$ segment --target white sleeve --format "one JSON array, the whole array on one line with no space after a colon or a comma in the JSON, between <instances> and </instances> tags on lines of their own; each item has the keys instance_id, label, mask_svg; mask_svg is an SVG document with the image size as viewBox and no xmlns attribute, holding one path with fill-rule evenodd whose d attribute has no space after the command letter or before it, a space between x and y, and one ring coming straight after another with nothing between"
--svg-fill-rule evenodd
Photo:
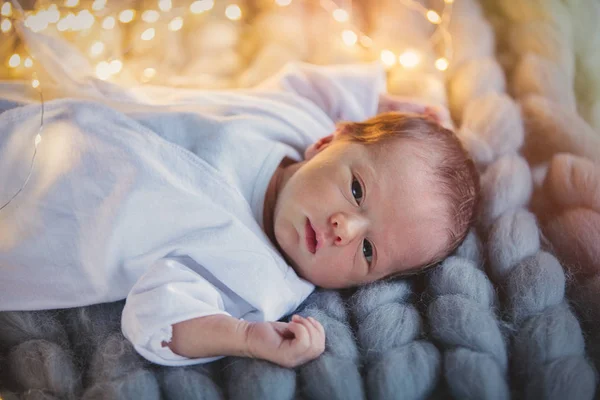
<instances>
[{"instance_id":1,"label":"white sleeve","mask_svg":"<svg viewBox=\"0 0 600 400\"><path fill-rule=\"evenodd\" d=\"M137 281L127 297L121 320L123 334L133 345L138 353L150 361L158 364L172 366L198 364L212 361L222 357L200 358L192 359L177 355L171 351L169 347L163 347L161 343L170 341L172 334L172 324L199 317L220 314L229 315L224 309L223 301L218 290L200 275L176 260L170 259L160 259Z\"/></svg>"},{"instance_id":2,"label":"white sleeve","mask_svg":"<svg viewBox=\"0 0 600 400\"><path fill-rule=\"evenodd\" d=\"M386 74L382 65L378 62L369 63L319 66L300 62L288 64L279 74L261 84L258 88L265 89L277 89L292 92L309 100L315 104L321 109L334 121L351 121L355 122L367 119L377 114L379 95L386 91Z\"/></svg>"}]
</instances>

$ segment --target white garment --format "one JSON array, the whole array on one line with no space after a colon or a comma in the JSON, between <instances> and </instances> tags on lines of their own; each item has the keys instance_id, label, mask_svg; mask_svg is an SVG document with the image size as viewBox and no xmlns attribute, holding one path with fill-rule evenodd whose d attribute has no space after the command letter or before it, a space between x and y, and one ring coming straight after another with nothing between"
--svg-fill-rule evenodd
<instances>
[{"instance_id":1,"label":"white garment","mask_svg":"<svg viewBox=\"0 0 600 400\"><path fill-rule=\"evenodd\" d=\"M172 323L218 313L254 321L277 320L294 311L313 290L313 285L299 278L278 253L262 230L262 211L267 184L284 156L299 160L306 146L334 131L334 120L362 120L376 114L378 95L385 87L383 69L377 64L357 66L320 67L294 63L258 89L240 91L210 92L161 88L113 89L100 95L69 88L71 98L45 102L44 127L31 178L25 190L0 213L0 310L26 310L64 308L127 299L122 316L122 331L144 358L162 365L185 365L209 361L215 358L190 359L176 355L160 343L170 340ZM40 104L26 104L25 88L3 83L0 89L0 203L4 203L22 184L28 172L40 118Z\"/></svg>"}]
</instances>

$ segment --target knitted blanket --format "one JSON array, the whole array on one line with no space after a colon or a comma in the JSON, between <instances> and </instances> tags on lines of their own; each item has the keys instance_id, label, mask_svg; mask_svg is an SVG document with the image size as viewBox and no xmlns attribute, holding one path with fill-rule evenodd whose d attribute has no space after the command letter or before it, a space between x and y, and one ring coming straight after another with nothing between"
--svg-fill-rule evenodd
<instances>
[{"instance_id":1,"label":"knitted blanket","mask_svg":"<svg viewBox=\"0 0 600 400\"><path fill-rule=\"evenodd\" d=\"M452 19L448 28L453 40L453 60L447 72L415 70L390 72L388 91L449 105L459 136L480 168L483 203L481 220L457 251L425 275L409 279L379 282L350 291L316 290L298 310L299 315L316 317L326 329L326 350L322 356L292 371L264 361L229 357L212 364L177 368L151 365L139 356L120 332L119 322L123 302L54 311L0 313L0 396L4 399L161 399L447 399L593 399L596 391L600 336L598 327L600 287L598 250L577 233L582 226L600 233L599 174L597 164L554 154L566 151L598 162L600 153L592 148L598 142L600 75L594 68L600 5L574 1L455 0ZM392 22L381 14L372 37L389 33L389 24L403 27L403 37L418 39L426 34L403 7L381 0L387 14L395 16ZM241 75L239 82L252 82L270 72L266 60L272 49L291 48L290 43L273 40L262 43L263 55ZM587 171L588 184L562 178L571 167ZM296 49L277 56L279 61L305 57L304 48ZM580 194L573 198L560 195L571 187ZM579 268L574 280L563 267ZM582 251L572 252L574 240ZM583 81L599 89L593 92ZM540 231L542 225L552 243ZM578 91L569 82L577 82Z\"/></svg>"}]
</instances>

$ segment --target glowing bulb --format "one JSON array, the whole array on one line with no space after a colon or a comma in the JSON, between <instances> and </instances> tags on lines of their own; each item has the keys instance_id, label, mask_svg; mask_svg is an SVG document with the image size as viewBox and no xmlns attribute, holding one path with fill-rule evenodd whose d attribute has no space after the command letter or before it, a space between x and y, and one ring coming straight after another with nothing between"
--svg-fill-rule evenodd
<instances>
[{"instance_id":1,"label":"glowing bulb","mask_svg":"<svg viewBox=\"0 0 600 400\"><path fill-rule=\"evenodd\" d=\"M283 7L286 6L290 5L292 0L276 0L276 4Z\"/></svg>"},{"instance_id":2,"label":"glowing bulb","mask_svg":"<svg viewBox=\"0 0 600 400\"><path fill-rule=\"evenodd\" d=\"M436 12L432 10L428 10L430 11L427 11L426 16L429 21L434 24L438 24L441 22L441 18L439 14Z\"/></svg>"},{"instance_id":3,"label":"glowing bulb","mask_svg":"<svg viewBox=\"0 0 600 400\"><path fill-rule=\"evenodd\" d=\"M104 80L108 79L109 78L111 74L109 64L105 61L103 61L96 65L95 72L99 79Z\"/></svg>"},{"instance_id":4,"label":"glowing bulb","mask_svg":"<svg viewBox=\"0 0 600 400\"><path fill-rule=\"evenodd\" d=\"M399 61L401 65L407 68L412 68L418 65L420 61L420 57L415 51L409 50L404 51L399 57Z\"/></svg>"},{"instance_id":5,"label":"glowing bulb","mask_svg":"<svg viewBox=\"0 0 600 400\"><path fill-rule=\"evenodd\" d=\"M100 11L105 8L107 0L95 0L92 5L92 9L95 11Z\"/></svg>"},{"instance_id":6,"label":"glowing bulb","mask_svg":"<svg viewBox=\"0 0 600 400\"><path fill-rule=\"evenodd\" d=\"M352 46L357 43L358 38L357 34L354 31L350 30L344 30L342 33L342 39L344 43L348 46Z\"/></svg>"},{"instance_id":7,"label":"glowing bulb","mask_svg":"<svg viewBox=\"0 0 600 400\"><path fill-rule=\"evenodd\" d=\"M10 20L6 19L2 21L2 22L0 25L0 30L3 32L7 32L11 30L12 26L12 24Z\"/></svg>"},{"instance_id":8,"label":"glowing bulb","mask_svg":"<svg viewBox=\"0 0 600 400\"><path fill-rule=\"evenodd\" d=\"M208 11L214 7L214 0L198 0L193 2L190 6L190 11L195 14L198 14L203 12Z\"/></svg>"},{"instance_id":9,"label":"glowing bulb","mask_svg":"<svg viewBox=\"0 0 600 400\"><path fill-rule=\"evenodd\" d=\"M226 17L231 20L237 20L241 19L242 15L242 12L239 6L235 4L230 4L232 5L227 6L225 12Z\"/></svg>"},{"instance_id":10,"label":"glowing bulb","mask_svg":"<svg viewBox=\"0 0 600 400\"><path fill-rule=\"evenodd\" d=\"M40 134L38 133L35 138L35 146L37 147L42 140L42 138Z\"/></svg>"},{"instance_id":11,"label":"glowing bulb","mask_svg":"<svg viewBox=\"0 0 600 400\"><path fill-rule=\"evenodd\" d=\"M175 17L169 22L169 26L168 26L171 31L176 31L180 30L183 26L183 19L180 17Z\"/></svg>"},{"instance_id":12,"label":"glowing bulb","mask_svg":"<svg viewBox=\"0 0 600 400\"><path fill-rule=\"evenodd\" d=\"M59 21L60 17L60 13L57 8L56 4L52 4L48 9L46 12L46 16L48 23L56 23Z\"/></svg>"},{"instance_id":13,"label":"glowing bulb","mask_svg":"<svg viewBox=\"0 0 600 400\"><path fill-rule=\"evenodd\" d=\"M155 36L155 29L153 28L147 28L141 35L141 39L147 41L152 40Z\"/></svg>"},{"instance_id":14,"label":"glowing bulb","mask_svg":"<svg viewBox=\"0 0 600 400\"><path fill-rule=\"evenodd\" d=\"M65 0L64 4L65 4L66 7L75 7L79 4L79 0Z\"/></svg>"},{"instance_id":15,"label":"glowing bulb","mask_svg":"<svg viewBox=\"0 0 600 400\"><path fill-rule=\"evenodd\" d=\"M396 62L396 56L392 51L385 49L381 51L380 58L383 64L389 67L393 66Z\"/></svg>"},{"instance_id":16,"label":"glowing bulb","mask_svg":"<svg viewBox=\"0 0 600 400\"><path fill-rule=\"evenodd\" d=\"M453 0L445 0L445 3L450 4L451 4L455 1Z\"/></svg>"},{"instance_id":17,"label":"glowing bulb","mask_svg":"<svg viewBox=\"0 0 600 400\"><path fill-rule=\"evenodd\" d=\"M167 12L171 10L172 6L172 1L170 0L159 0L158 5L159 9L164 12Z\"/></svg>"},{"instance_id":18,"label":"glowing bulb","mask_svg":"<svg viewBox=\"0 0 600 400\"><path fill-rule=\"evenodd\" d=\"M81 10L73 20L72 24L71 29L76 30L83 30L88 29L92 27L95 21L94 16L87 10Z\"/></svg>"},{"instance_id":19,"label":"glowing bulb","mask_svg":"<svg viewBox=\"0 0 600 400\"><path fill-rule=\"evenodd\" d=\"M12 7L10 2L5 2L2 6L0 10L0 13L2 16L9 17L12 15Z\"/></svg>"},{"instance_id":20,"label":"glowing bulb","mask_svg":"<svg viewBox=\"0 0 600 400\"><path fill-rule=\"evenodd\" d=\"M98 56L104 51L105 47L104 43L99 41L96 41L91 47L89 52L92 57L96 57Z\"/></svg>"},{"instance_id":21,"label":"glowing bulb","mask_svg":"<svg viewBox=\"0 0 600 400\"><path fill-rule=\"evenodd\" d=\"M334 9L333 15L332 13L334 19L338 22L345 22L349 20L349 15L347 11L343 9L339 8L335 10Z\"/></svg>"},{"instance_id":22,"label":"glowing bulb","mask_svg":"<svg viewBox=\"0 0 600 400\"><path fill-rule=\"evenodd\" d=\"M103 20L102 25L103 29L108 30L112 29L115 27L116 21L114 17L110 16L108 17L107 17Z\"/></svg>"},{"instance_id":23,"label":"glowing bulb","mask_svg":"<svg viewBox=\"0 0 600 400\"><path fill-rule=\"evenodd\" d=\"M438 70L443 71L444 71L448 68L449 64L448 60L447 59L442 57L443 58L438 58L435 62L435 66Z\"/></svg>"},{"instance_id":24,"label":"glowing bulb","mask_svg":"<svg viewBox=\"0 0 600 400\"><path fill-rule=\"evenodd\" d=\"M10 58L8 62L8 66L12 68L15 68L20 65L21 59L21 57L17 54L13 54Z\"/></svg>"},{"instance_id":25,"label":"glowing bulb","mask_svg":"<svg viewBox=\"0 0 600 400\"><path fill-rule=\"evenodd\" d=\"M123 23L128 23L132 21L134 19L135 15L135 11L131 9L126 9L128 10L123 10L119 15L119 20Z\"/></svg>"},{"instance_id":26,"label":"glowing bulb","mask_svg":"<svg viewBox=\"0 0 600 400\"><path fill-rule=\"evenodd\" d=\"M39 87L40 83L39 80L35 79L33 79L32 82L32 87L35 88Z\"/></svg>"},{"instance_id":27,"label":"glowing bulb","mask_svg":"<svg viewBox=\"0 0 600 400\"><path fill-rule=\"evenodd\" d=\"M111 74L115 74L119 73L122 69L123 64L122 63L120 60L114 60L110 62L109 67L109 71Z\"/></svg>"},{"instance_id":28,"label":"glowing bulb","mask_svg":"<svg viewBox=\"0 0 600 400\"><path fill-rule=\"evenodd\" d=\"M142 16L142 20L148 23L153 23L159 20L160 16L160 14L155 10L147 10L143 12Z\"/></svg>"},{"instance_id":29,"label":"glowing bulb","mask_svg":"<svg viewBox=\"0 0 600 400\"><path fill-rule=\"evenodd\" d=\"M24 66L27 68L31 68L33 65L33 60L29 57L27 57L24 62Z\"/></svg>"},{"instance_id":30,"label":"glowing bulb","mask_svg":"<svg viewBox=\"0 0 600 400\"><path fill-rule=\"evenodd\" d=\"M150 80L156 75L156 70L153 68L145 68L143 72L142 80L145 82L146 82Z\"/></svg>"}]
</instances>

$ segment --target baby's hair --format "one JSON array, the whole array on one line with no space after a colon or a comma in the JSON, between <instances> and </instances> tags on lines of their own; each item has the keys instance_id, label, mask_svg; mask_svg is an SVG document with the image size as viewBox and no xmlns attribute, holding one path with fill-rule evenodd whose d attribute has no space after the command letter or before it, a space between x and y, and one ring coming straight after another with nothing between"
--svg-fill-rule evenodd
<instances>
[{"instance_id":1,"label":"baby's hair","mask_svg":"<svg viewBox=\"0 0 600 400\"><path fill-rule=\"evenodd\" d=\"M429 262L398 274L404 276L420 272L427 268L435 265L457 249L467 235L477 218L480 200L480 191L479 176L474 163L458 138L452 131L443 127L430 117L411 113L387 112L362 122L344 122L339 124L339 128L343 130L349 140L368 145L384 142L393 139L403 139L426 143L431 146L431 151L425 157L437 154L433 161L432 169L441 193L448 201L449 206L447 212L452 224L447 230L449 237L447 246Z\"/></svg>"}]
</instances>

